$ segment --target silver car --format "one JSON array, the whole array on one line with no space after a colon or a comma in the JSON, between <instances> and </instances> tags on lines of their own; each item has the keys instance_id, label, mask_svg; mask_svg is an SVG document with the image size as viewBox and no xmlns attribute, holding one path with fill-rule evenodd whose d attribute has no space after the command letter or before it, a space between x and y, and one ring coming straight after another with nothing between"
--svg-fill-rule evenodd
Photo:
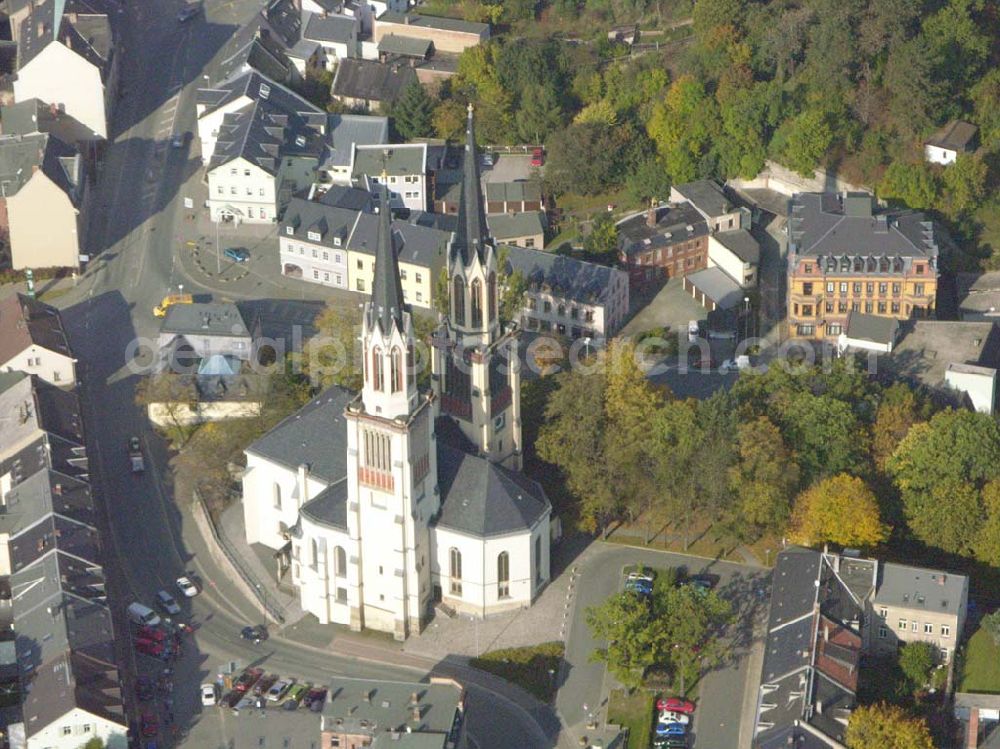
<instances>
[{"instance_id":1,"label":"silver car","mask_svg":"<svg viewBox=\"0 0 1000 749\"><path fill-rule=\"evenodd\" d=\"M173 597L166 590L159 590L156 595L156 600L159 606L169 615L177 615L181 613L181 609Z\"/></svg>"}]
</instances>

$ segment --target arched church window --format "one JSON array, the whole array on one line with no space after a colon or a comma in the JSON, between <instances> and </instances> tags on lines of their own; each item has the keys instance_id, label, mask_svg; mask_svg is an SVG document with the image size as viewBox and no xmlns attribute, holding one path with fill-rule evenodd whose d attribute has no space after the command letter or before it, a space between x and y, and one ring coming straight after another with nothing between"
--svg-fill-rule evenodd
<instances>
[{"instance_id":1,"label":"arched church window","mask_svg":"<svg viewBox=\"0 0 1000 749\"><path fill-rule=\"evenodd\" d=\"M282 507L281 486L276 482L273 485L273 508L280 510Z\"/></svg>"},{"instance_id":2,"label":"arched church window","mask_svg":"<svg viewBox=\"0 0 1000 749\"><path fill-rule=\"evenodd\" d=\"M492 324L497 318L497 286L496 273L491 271L488 281L488 322Z\"/></svg>"},{"instance_id":3,"label":"arched church window","mask_svg":"<svg viewBox=\"0 0 1000 749\"><path fill-rule=\"evenodd\" d=\"M391 352L390 363L391 370L390 375L390 384L392 393L400 392L403 388L403 370L402 353L399 347L393 347Z\"/></svg>"},{"instance_id":4,"label":"arched church window","mask_svg":"<svg viewBox=\"0 0 1000 749\"><path fill-rule=\"evenodd\" d=\"M380 391L384 390L383 372L382 349L376 345L372 350L371 358L372 384L373 389Z\"/></svg>"},{"instance_id":5,"label":"arched church window","mask_svg":"<svg viewBox=\"0 0 1000 749\"><path fill-rule=\"evenodd\" d=\"M345 549L338 545L335 549L335 575L339 578L345 578L347 566Z\"/></svg>"},{"instance_id":6,"label":"arched church window","mask_svg":"<svg viewBox=\"0 0 1000 749\"><path fill-rule=\"evenodd\" d=\"M504 551L499 554L497 560L498 597L502 599L509 597L509 557L508 552Z\"/></svg>"},{"instance_id":7,"label":"arched church window","mask_svg":"<svg viewBox=\"0 0 1000 749\"><path fill-rule=\"evenodd\" d=\"M475 279L471 285L470 301L471 303L471 327L478 328L482 326L482 285L479 279Z\"/></svg>"},{"instance_id":8,"label":"arched church window","mask_svg":"<svg viewBox=\"0 0 1000 749\"><path fill-rule=\"evenodd\" d=\"M450 585L450 594L459 596L462 596L462 556L460 551L453 546L449 551L450 565L449 569Z\"/></svg>"},{"instance_id":9,"label":"arched church window","mask_svg":"<svg viewBox=\"0 0 1000 749\"><path fill-rule=\"evenodd\" d=\"M318 542L314 537L311 541L311 545L310 562L312 568L316 569L318 565Z\"/></svg>"},{"instance_id":10,"label":"arched church window","mask_svg":"<svg viewBox=\"0 0 1000 749\"><path fill-rule=\"evenodd\" d=\"M457 325L465 325L465 286L464 281L461 276L455 276L453 284L453 292L454 318Z\"/></svg>"}]
</instances>

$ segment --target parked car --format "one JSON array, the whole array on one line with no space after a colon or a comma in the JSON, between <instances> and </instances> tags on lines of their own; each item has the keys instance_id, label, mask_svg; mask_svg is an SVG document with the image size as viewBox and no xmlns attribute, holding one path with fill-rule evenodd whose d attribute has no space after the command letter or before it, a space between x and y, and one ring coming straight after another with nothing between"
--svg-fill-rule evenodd
<instances>
[{"instance_id":1,"label":"parked car","mask_svg":"<svg viewBox=\"0 0 1000 749\"><path fill-rule=\"evenodd\" d=\"M163 630L149 626L139 626L137 633L137 638L144 639L160 642L165 642L167 635Z\"/></svg>"},{"instance_id":2,"label":"parked car","mask_svg":"<svg viewBox=\"0 0 1000 749\"><path fill-rule=\"evenodd\" d=\"M703 594L708 592L714 588L719 579L717 575L699 574L688 577L682 584L693 587L696 591Z\"/></svg>"},{"instance_id":3,"label":"parked car","mask_svg":"<svg viewBox=\"0 0 1000 749\"><path fill-rule=\"evenodd\" d=\"M327 689L323 687L314 687L308 691L302 703L313 712L317 712L321 711L327 694Z\"/></svg>"},{"instance_id":4,"label":"parked car","mask_svg":"<svg viewBox=\"0 0 1000 749\"><path fill-rule=\"evenodd\" d=\"M263 625L259 625L255 626L246 626L241 631L241 638L248 641L252 641L254 644L258 644L268 639L268 633L266 627Z\"/></svg>"},{"instance_id":5,"label":"parked car","mask_svg":"<svg viewBox=\"0 0 1000 749\"><path fill-rule=\"evenodd\" d=\"M143 713L141 717L141 733L144 738L151 738L157 736L158 732L158 718L153 713Z\"/></svg>"},{"instance_id":6,"label":"parked car","mask_svg":"<svg viewBox=\"0 0 1000 749\"><path fill-rule=\"evenodd\" d=\"M655 736L685 736L687 731L686 726L675 723L668 723L658 722L655 728Z\"/></svg>"},{"instance_id":7,"label":"parked car","mask_svg":"<svg viewBox=\"0 0 1000 749\"><path fill-rule=\"evenodd\" d=\"M289 679L281 679L274 683L268 690L265 697L270 701L277 702L281 700L289 690L293 683L293 680Z\"/></svg>"},{"instance_id":8,"label":"parked car","mask_svg":"<svg viewBox=\"0 0 1000 749\"><path fill-rule=\"evenodd\" d=\"M154 684L148 677L139 677L136 682L136 697L141 702L146 702L152 700L154 696Z\"/></svg>"},{"instance_id":9,"label":"parked car","mask_svg":"<svg viewBox=\"0 0 1000 749\"><path fill-rule=\"evenodd\" d=\"M690 701L677 697L672 697L668 698L661 698L657 700L656 707L658 711L672 711L677 713L692 714L695 709L695 705Z\"/></svg>"},{"instance_id":10,"label":"parked car","mask_svg":"<svg viewBox=\"0 0 1000 749\"><path fill-rule=\"evenodd\" d=\"M187 576L182 576L176 579L176 584L178 588L186 597L190 598L196 596L198 592L198 589L194 582Z\"/></svg>"},{"instance_id":11,"label":"parked car","mask_svg":"<svg viewBox=\"0 0 1000 749\"><path fill-rule=\"evenodd\" d=\"M652 745L654 749L687 749L688 745L686 736L664 736L655 738Z\"/></svg>"},{"instance_id":12,"label":"parked car","mask_svg":"<svg viewBox=\"0 0 1000 749\"><path fill-rule=\"evenodd\" d=\"M184 147L186 139L186 133L176 133L171 139L170 144L172 148L176 149L180 149Z\"/></svg>"},{"instance_id":13,"label":"parked car","mask_svg":"<svg viewBox=\"0 0 1000 749\"><path fill-rule=\"evenodd\" d=\"M540 167L544 165L544 152L543 148L539 147L533 149L532 153L531 164L532 167Z\"/></svg>"},{"instance_id":14,"label":"parked car","mask_svg":"<svg viewBox=\"0 0 1000 749\"><path fill-rule=\"evenodd\" d=\"M156 593L156 602L168 615L178 615L181 613L181 609L173 597L164 590L161 590Z\"/></svg>"},{"instance_id":15,"label":"parked car","mask_svg":"<svg viewBox=\"0 0 1000 749\"><path fill-rule=\"evenodd\" d=\"M308 684L293 684L287 692L285 701L282 705L283 709L288 710L294 710L298 708L302 702L303 698L312 687Z\"/></svg>"},{"instance_id":16,"label":"parked car","mask_svg":"<svg viewBox=\"0 0 1000 749\"><path fill-rule=\"evenodd\" d=\"M256 667L248 669L241 674L233 685L233 692L246 693L255 682L263 675L263 670L259 668Z\"/></svg>"},{"instance_id":17,"label":"parked car","mask_svg":"<svg viewBox=\"0 0 1000 749\"><path fill-rule=\"evenodd\" d=\"M215 706L218 701L218 690L215 684L211 683L201 684L200 691L201 704L204 706Z\"/></svg>"},{"instance_id":18,"label":"parked car","mask_svg":"<svg viewBox=\"0 0 1000 749\"><path fill-rule=\"evenodd\" d=\"M695 342L698 340L700 333L700 326L698 320L690 320L688 324L688 338L689 342Z\"/></svg>"},{"instance_id":19,"label":"parked car","mask_svg":"<svg viewBox=\"0 0 1000 749\"><path fill-rule=\"evenodd\" d=\"M495 163L495 155L491 152L484 152L482 155L482 165L492 167Z\"/></svg>"},{"instance_id":20,"label":"parked car","mask_svg":"<svg viewBox=\"0 0 1000 749\"><path fill-rule=\"evenodd\" d=\"M270 688L277 682L279 678L277 674L267 674L256 683L253 690L254 695L259 696L266 695Z\"/></svg>"},{"instance_id":21,"label":"parked car","mask_svg":"<svg viewBox=\"0 0 1000 749\"><path fill-rule=\"evenodd\" d=\"M653 580L649 578L636 573L630 573L626 579L624 587L626 591L635 594L646 597L651 596L653 592Z\"/></svg>"},{"instance_id":22,"label":"parked car","mask_svg":"<svg viewBox=\"0 0 1000 749\"><path fill-rule=\"evenodd\" d=\"M140 439L136 436L131 436L128 442L128 455L130 468L133 473L140 473L144 471L144 459Z\"/></svg>"},{"instance_id":23,"label":"parked car","mask_svg":"<svg viewBox=\"0 0 1000 749\"><path fill-rule=\"evenodd\" d=\"M668 711L662 711L658 717L658 721L664 723L674 723L684 725L688 725L690 721L690 717L683 713Z\"/></svg>"},{"instance_id":24,"label":"parked car","mask_svg":"<svg viewBox=\"0 0 1000 749\"><path fill-rule=\"evenodd\" d=\"M196 4L192 5L187 5L180 10L177 15L177 20L182 23L188 21L196 16L201 10L200 5Z\"/></svg>"},{"instance_id":25,"label":"parked car","mask_svg":"<svg viewBox=\"0 0 1000 749\"><path fill-rule=\"evenodd\" d=\"M243 263L248 262L250 258L250 254L247 249L240 247L233 248L226 248L223 253L225 257L239 263Z\"/></svg>"},{"instance_id":26,"label":"parked car","mask_svg":"<svg viewBox=\"0 0 1000 749\"><path fill-rule=\"evenodd\" d=\"M235 708L238 703L243 699L244 693L234 690L226 694L221 701L221 706L232 708Z\"/></svg>"}]
</instances>

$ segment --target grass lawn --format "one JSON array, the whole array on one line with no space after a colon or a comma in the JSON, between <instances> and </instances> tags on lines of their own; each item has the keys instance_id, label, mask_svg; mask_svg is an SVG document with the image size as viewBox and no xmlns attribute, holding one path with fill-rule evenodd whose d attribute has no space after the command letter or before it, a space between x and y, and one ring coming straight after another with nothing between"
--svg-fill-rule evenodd
<instances>
[{"instance_id":1,"label":"grass lawn","mask_svg":"<svg viewBox=\"0 0 1000 749\"><path fill-rule=\"evenodd\" d=\"M655 694L649 691L639 689L628 695L623 689L611 690L609 698L608 711L608 722L628 729L628 739L625 749L646 749L650 746L653 720Z\"/></svg>"},{"instance_id":2,"label":"grass lawn","mask_svg":"<svg viewBox=\"0 0 1000 749\"><path fill-rule=\"evenodd\" d=\"M549 642L540 645L491 651L471 660L471 665L482 670L492 673L520 686L547 704L554 696L556 679L550 671L557 675L564 653L564 644L560 642Z\"/></svg>"},{"instance_id":3,"label":"grass lawn","mask_svg":"<svg viewBox=\"0 0 1000 749\"><path fill-rule=\"evenodd\" d=\"M643 544L644 525L641 518L633 525L624 524L614 529L606 540L610 542L688 554L727 561L742 562L743 558L734 551L740 543L709 525L693 528L689 535L689 545L685 549L683 534L672 528L668 528L651 540L649 544Z\"/></svg>"},{"instance_id":4,"label":"grass lawn","mask_svg":"<svg viewBox=\"0 0 1000 749\"><path fill-rule=\"evenodd\" d=\"M984 629L980 629L969 639L959 670L958 691L1000 694L1000 650L989 633Z\"/></svg>"}]
</instances>

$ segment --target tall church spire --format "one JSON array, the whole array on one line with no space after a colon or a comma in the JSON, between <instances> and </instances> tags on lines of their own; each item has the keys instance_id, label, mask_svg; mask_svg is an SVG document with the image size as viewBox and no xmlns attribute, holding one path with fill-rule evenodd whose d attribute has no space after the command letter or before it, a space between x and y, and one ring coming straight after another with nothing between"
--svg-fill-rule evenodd
<instances>
[{"instance_id":1,"label":"tall church spire","mask_svg":"<svg viewBox=\"0 0 1000 749\"><path fill-rule=\"evenodd\" d=\"M403 319L403 296L397 257L392 237L390 199L386 185L386 178L383 173L379 210L379 228L371 302L369 310L370 322L379 324L383 335L389 336L393 321L401 332L404 328Z\"/></svg>"},{"instance_id":2,"label":"tall church spire","mask_svg":"<svg viewBox=\"0 0 1000 749\"><path fill-rule=\"evenodd\" d=\"M481 188L478 160L474 134L473 117L473 106L469 104L468 111L464 160L463 183L459 204L456 236L452 246L453 252L460 253L464 265L468 265L475 254L483 262L487 241L485 213Z\"/></svg>"}]
</instances>

